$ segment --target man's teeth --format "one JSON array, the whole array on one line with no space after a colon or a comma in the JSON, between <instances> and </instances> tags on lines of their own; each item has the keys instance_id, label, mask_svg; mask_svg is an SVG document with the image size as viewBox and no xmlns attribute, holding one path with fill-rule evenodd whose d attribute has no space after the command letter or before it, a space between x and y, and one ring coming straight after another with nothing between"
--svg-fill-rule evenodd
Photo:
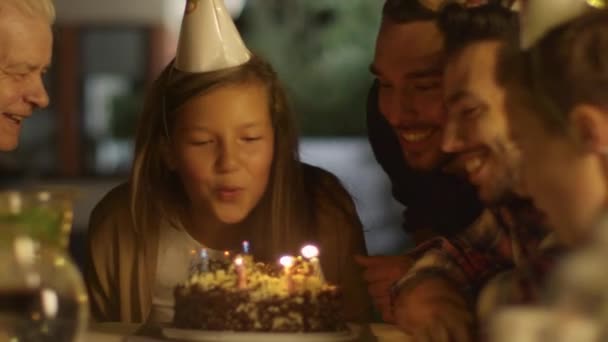
<instances>
[{"instance_id":1,"label":"man's teeth","mask_svg":"<svg viewBox=\"0 0 608 342\"><path fill-rule=\"evenodd\" d=\"M468 173L472 173L476 171L481 167L483 162L481 158L479 157L473 157L475 158L468 159L465 164L465 168Z\"/></svg>"},{"instance_id":2,"label":"man's teeth","mask_svg":"<svg viewBox=\"0 0 608 342\"><path fill-rule=\"evenodd\" d=\"M412 132L403 132L402 131L401 136L405 141L410 142L418 142L423 140L429 137L433 132L432 128L428 130Z\"/></svg>"}]
</instances>

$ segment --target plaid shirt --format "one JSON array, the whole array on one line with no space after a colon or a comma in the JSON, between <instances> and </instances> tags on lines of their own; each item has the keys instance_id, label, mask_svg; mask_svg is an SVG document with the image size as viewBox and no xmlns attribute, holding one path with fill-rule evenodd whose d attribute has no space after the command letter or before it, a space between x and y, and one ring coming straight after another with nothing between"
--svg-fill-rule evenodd
<instances>
[{"instance_id":1,"label":"plaid shirt","mask_svg":"<svg viewBox=\"0 0 608 342\"><path fill-rule=\"evenodd\" d=\"M542 217L528 201L518 200L501 207L486 210L464 233L454 239L436 238L421 245L408 253L417 261L409 271L395 286L396 291L408 288L430 274L439 275L454 281L472 298L476 298L483 286L485 303L495 303L512 300L503 297L532 299L536 297L540 280L552 263L542 252L550 246L547 232L542 223ZM502 272L508 270L517 270L510 277L506 277ZM510 296L502 296L508 292ZM495 304L483 305L490 307ZM494 278L498 274L502 275Z\"/></svg>"}]
</instances>

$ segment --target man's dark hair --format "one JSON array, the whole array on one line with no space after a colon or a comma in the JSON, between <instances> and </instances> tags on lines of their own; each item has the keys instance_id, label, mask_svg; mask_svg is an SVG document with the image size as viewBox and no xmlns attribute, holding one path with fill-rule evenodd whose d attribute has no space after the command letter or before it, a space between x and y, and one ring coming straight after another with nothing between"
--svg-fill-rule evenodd
<instances>
[{"instance_id":1,"label":"man's dark hair","mask_svg":"<svg viewBox=\"0 0 608 342\"><path fill-rule=\"evenodd\" d=\"M399 23L407 23L417 21L423 21L434 20L438 18L439 12L428 8L421 4L422 0L386 0L383 9L383 17ZM488 3L497 4L501 4L505 7L510 7L515 0L488 0Z\"/></svg>"},{"instance_id":2,"label":"man's dark hair","mask_svg":"<svg viewBox=\"0 0 608 342\"><path fill-rule=\"evenodd\" d=\"M440 30L444 36L444 46L447 56L456 54L464 48L472 43L491 40L502 40L506 41L518 31L518 18L517 14L498 2L491 2L485 5L468 8L456 3L449 4L439 13L438 24Z\"/></svg>"},{"instance_id":3,"label":"man's dark hair","mask_svg":"<svg viewBox=\"0 0 608 342\"><path fill-rule=\"evenodd\" d=\"M521 53L516 42L505 48L499 61L498 81L507 87L530 107L540 117L547 127L557 132L566 132L569 119L568 115L573 108L583 103L608 109L608 37L608 10L595 10L560 26L549 33L527 51Z\"/></svg>"},{"instance_id":4,"label":"man's dark hair","mask_svg":"<svg viewBox=\"0 0 608 342\"><path fill-rule=\"evenodd\" d=\"M399 23L405 23L417 21L428 21L436 19L438 13L431 10L422 5L418 0L386 0L386 1L383 7L383 17Z\"/></svg>"}]
</instances>

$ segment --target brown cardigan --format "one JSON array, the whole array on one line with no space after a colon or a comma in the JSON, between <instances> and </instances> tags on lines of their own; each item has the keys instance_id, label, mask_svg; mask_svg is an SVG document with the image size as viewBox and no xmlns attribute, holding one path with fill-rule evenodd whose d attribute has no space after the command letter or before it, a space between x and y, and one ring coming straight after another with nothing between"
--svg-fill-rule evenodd
<instances>
[{"instance_id":1,"label":"brown cardigan","mask_svg":"<svg viewBox=\"0 0 608 342\"><path fill-rule=\"evenodd\" d=\"M152 296L152 289L155 279L159 233L157 229L149 229L143 234L135 233L129 209L129 189L126 183L110 191L95 208L91 216L88 237L88 257L84 272L88 291L93 318L98 321L116 321L134 323L145 322L151 310ZM366 253L362 227L351 198L333 175L314 167L305 166L304 170L309 173L321 173L322 188L333 190L327 198L322 201L317 209L319 214L319 241L321 253L321 262L325 276L329 282L339 285L343 289L344 301L344 315L350 321L366 321L370 318L371 304L362 275L362 270L355 264L352 255Z\"/></svg>"}]
</instances>

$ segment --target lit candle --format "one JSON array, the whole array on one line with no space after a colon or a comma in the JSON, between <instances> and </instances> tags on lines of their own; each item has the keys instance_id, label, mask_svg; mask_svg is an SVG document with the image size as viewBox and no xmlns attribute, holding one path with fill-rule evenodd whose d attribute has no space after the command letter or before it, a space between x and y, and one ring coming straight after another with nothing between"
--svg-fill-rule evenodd
<instances>
[{"instance_id":1,"label":"lit candle","mask_svg":"<svg viewBox=\"0 0 608 342\"><path fill-rule=\"evenodd\" d=\"M249 241L246 241L246 240L242 242L242 247L244 255L245 254L249 254L250 252L250 245Z\"/></svg>"},{"instance_id":2,"label":"lit candle","mask_svg":"<svg viewBox=\"0 0 608 342\"><path fill-rule=\"evenodd\" d=\"M318 257L319 255L319 251L317 247L313 245L305 245L301 250L301 255L305 258L309 260L313 268L314 273L324 282L324 277Z\"/></svg>"},{"instance_id":3,"label":"lit candle","mask_svg":"<svg viewBox=\"0 0 608 342\"><path fill-rule=\"evenodd\" d=\"M237 274L237 285L239 289L245 289L247 286L246 272L243 258L241 256L237 256L234 261L236 274Z\"/></svg>"},{"instance_id":4,"label":"lit candle","mask_svg":"<svg viewBox=\"0 0 608 342\"><path fill-rule=\"evenodd\" d=\"M226 250L223 254L224 254L224 259L226 262L230 262L230 252Z\"/></svg>"},{"instance_id":5,"label":"lit candle","mask_svg":"<svg viewBox=\"0 0 608 342\"><path fill-rule=\"evenodd\" d=\"M200 272L208 272L209 270L209 259L208 252L206 248L202 248L200 252L200 257L201 261L200 268Z\"/></svg>"},{"instance_id":6,"label":"lit candle","mask_svg":"<svg viewBox=\"0 0 608 342\"><path fill-rule=\"evenodd\" d=\"M284 269L284 273L286 278L287 290L290 294L294 292L294 285L293 280L291 276L291 269L295 261L295 258L287 255L280 258L279 263L282 265Z\"/></svg>"},{"instance_id":7,"label":"lit candle","mask_svg":"<svg viewBox=\"0 0 608 342\"><path fill-rule=\"evenodd\" d=\"M197 273L198 271L198 263L197 252L195 249L191 249L193 250L190 250L190 261L189 274L190 276Z\"/></svg>"}]
</instances>

